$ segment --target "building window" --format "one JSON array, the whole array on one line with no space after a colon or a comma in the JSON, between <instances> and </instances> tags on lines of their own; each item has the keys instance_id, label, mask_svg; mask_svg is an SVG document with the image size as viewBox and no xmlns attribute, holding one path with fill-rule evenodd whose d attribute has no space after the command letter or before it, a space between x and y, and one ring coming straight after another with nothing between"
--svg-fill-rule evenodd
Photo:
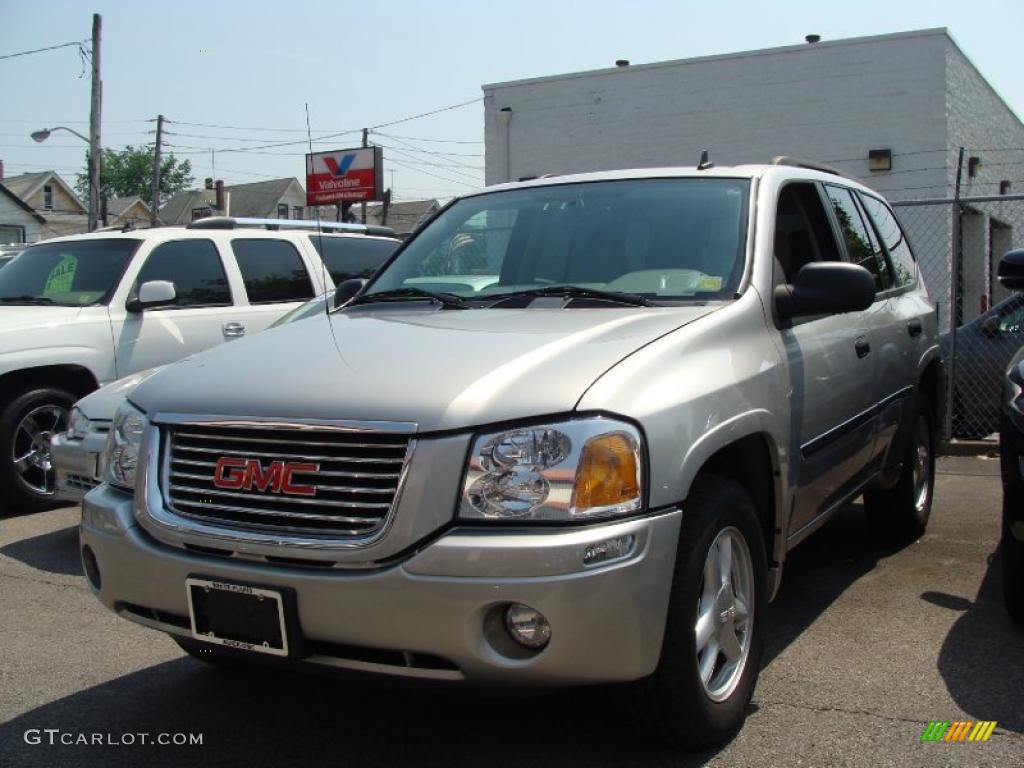
<instances>
[{"instance_id":1,"label":"building window","mask_svg":"<svg viewBox=\"0 0 1024 768\"><path fill-rule=\"evenodd\" d=\"M293 206L292 211L293 215L292 218L298 220L303 218L303 207L299 206Z\"/></svg>"},{"instance_id":2,"label":"building window","mask_svg":"<svg viewBox=\"0 0 1024 768\"><path fill-rule=\"evenodd\" d=\"M25 227L18 225L0 225L0 244L21 243L25 242Z\"/></svg>"},{"instance_id":3,"label":"building window","mask_svg":"<svg viewBox=\"0 0 1024 768\"><path fill-rule=\"evenodd\" d=\"M44 201L43 206L45 210L53 210L53 189L52 185L44 185L43 190L43 197Z\"/></svg>"},{"instance_id":4,"label":"building window","mask_svg":"<svg viewBox=\"0 0 1024 768\"><path fill-rule=\"evenodd\" d=\"M288 204L278 204L278 219L288 219Z\"/></svg>"}]
</instances>

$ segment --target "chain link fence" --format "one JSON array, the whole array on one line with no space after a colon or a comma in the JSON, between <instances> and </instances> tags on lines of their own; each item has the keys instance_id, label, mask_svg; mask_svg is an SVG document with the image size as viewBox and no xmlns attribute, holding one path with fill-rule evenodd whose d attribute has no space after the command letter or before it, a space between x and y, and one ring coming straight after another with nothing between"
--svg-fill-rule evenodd
<instances>
[{"instance_id":1,"label":"chain link fence","mask_svg":"<svg viewBox=\"0 0 1024 768\"><path fill-rule=\"evenodd\" d=\"M952 199L909 200L892 203L918 256L927 287L938 308L941 342L947 370L949 399L943 432L947 438L983 438L996 432L1004 374L1011 357L1024 343L1024 296L1014 294L998 284L998 261L1007 250L1024 247L1024 194Z\"/></svg>"}]
</instances>

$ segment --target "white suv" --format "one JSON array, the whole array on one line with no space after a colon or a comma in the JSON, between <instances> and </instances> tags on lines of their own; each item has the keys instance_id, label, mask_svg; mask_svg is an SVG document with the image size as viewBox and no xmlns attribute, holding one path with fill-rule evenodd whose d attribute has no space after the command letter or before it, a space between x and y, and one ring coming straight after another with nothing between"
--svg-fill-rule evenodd
<instances>
[{"instance_id":1,"label":"white suv","mask_svg":"<svg viewBox=\"0 0 1024 768\"><path fill-rule=\"evenodd\" d=\"M73 402L108 382L266 328L283 314L346 278L367 277L401 244L395 237L368 236L368 228L345 224L348 234L321 234L311 231L271 231L244 226L259 223L228 219L205 219L188 226L119 233L103 233L57 238L30 247L0 272L0 508L28 511L42 508L54 500L54 475L50 447L51 436L67 428L68 413ZM262 222L271 227L302 226L298 222Z\"/></svg>"}]
</instances>

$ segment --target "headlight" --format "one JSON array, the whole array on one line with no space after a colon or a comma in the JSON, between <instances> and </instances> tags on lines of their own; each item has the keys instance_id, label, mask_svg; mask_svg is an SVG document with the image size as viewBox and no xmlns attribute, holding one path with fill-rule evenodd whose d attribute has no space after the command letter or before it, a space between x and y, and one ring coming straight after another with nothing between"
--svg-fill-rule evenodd
<instances>
[{"instance_id":1,"label":"headlight","mask_svg":"<svg viewBox=\"0 0 1024 768\"><path fill-rule=\"evenodd\" d=\"M103 458L103 478L110 484L123 489L130 490L134 488L137 465L142 436L148 423L145 415L125 400L115 413Z\"/></svg>"},{"instance_id":2,"label":"headlight","mask_svg":"<svg viewBox=\"0 0 1024 768\"><path fill-rule=\"evenodd\" d=\"M77 407L73 407L70 414L67 432L68 438L79 440L83 439L89 432L91 428L91 423L88 417Z\"/></svg>"},{"instance_id":3,"label":"headlight","mask_svg":"<svg viewBox=\"0 0 1024 768\"><path fill-rule=\"evenodd\" d=\"M464 479L459 514L462 519L575 521L626 515L639 510L642 504L642 445L639 431L631 424L608 418L589 418L548 425L530 426L481 435L475 439Z\"/></svg>"}]
</instances>

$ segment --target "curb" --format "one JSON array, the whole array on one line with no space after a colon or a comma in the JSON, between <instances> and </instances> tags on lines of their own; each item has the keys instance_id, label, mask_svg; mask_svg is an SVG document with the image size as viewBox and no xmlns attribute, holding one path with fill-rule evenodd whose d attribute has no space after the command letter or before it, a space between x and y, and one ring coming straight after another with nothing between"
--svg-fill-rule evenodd
<instances>
[{"instance_id":1,"label":"curb","mask_svg":"<svg viewBox=\"0 0 1024 768\"><path fill-rule=\"evenodd\" d=\"M950 440L941 442L939 446L938 455L943 456L968 456L999 455L999 440Z\"/></svg>"}]
</instances>

